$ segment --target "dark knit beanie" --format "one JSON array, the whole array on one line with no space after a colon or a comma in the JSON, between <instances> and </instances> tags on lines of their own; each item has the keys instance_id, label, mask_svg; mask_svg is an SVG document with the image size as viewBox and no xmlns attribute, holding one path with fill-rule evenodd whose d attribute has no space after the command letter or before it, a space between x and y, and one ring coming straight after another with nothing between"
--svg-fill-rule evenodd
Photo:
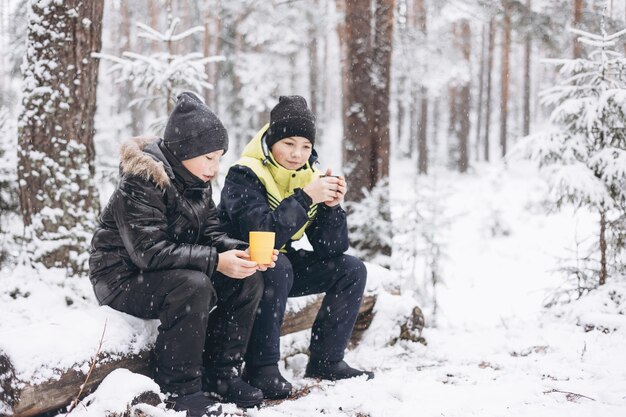
<instances>
[{"instance_id":1,"label":"dark knit beanie","mask_svg":"<svg viewBox=\"0 0 626 417\"><path fill-rule=\"evenodd\" d=\"M281 139L294 136L298 136L306 138L314 145L316 132L315 123L316 120L314 115L308 107L305 99L300 96L295 95L291 96L280 96L278 104L270 111L270 125L266 135L266 144L270 148Z\"/></svg>"},{"instance_id":2,"label":"dark knit beanie","mask_svg":"<svg viewBox=\"0 0 626 417\"><path fill-rule=\"evenodd\" d=\"M174 156L183 161L222 149L226 152L228 148L228 135L226 129L214 112L209 109L193 92L183 92L178 96L176 105L169 117L164 134L164 143Z\"/></svg>"}]
</instances>

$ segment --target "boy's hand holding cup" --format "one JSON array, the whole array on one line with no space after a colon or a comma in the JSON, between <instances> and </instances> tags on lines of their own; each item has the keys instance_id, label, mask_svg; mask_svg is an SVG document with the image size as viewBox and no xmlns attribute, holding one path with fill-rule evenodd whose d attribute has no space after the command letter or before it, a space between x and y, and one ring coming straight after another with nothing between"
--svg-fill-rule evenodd
<instances>
[{"instance_id":1,"label":"boy's hand holding cup","mask_svg":"<svg viewBox=\"0 0 626 417\"><path fill-rule=\"evenodd\" d=\"M337 205L344 198L346 191L346 182L344 177L340 176L333 176L331 169L327 169L325 174L317 178L302 189L311 199L313 204L325 203L328 206L332 207Z\"/></svg>"},{"instance_id":2,"label":"boy's hand holding cup","mask_svg":"<svg viewBox=\"0 0 626 417\"><path fill-rule=\"evenodd\" d=\"M327 168L326 173L319 177L323 179L328 179L328 183L330 188L331 194L331 198L323 201L328 207L333 207L339 204L345 197L347 189L347 185L345 177L332 175L332 172L330 168Z\"/></svg>"},{"instance_id":3,"label":"boy's hand holding cup","mask_svg":"<svg viewBox=\"0 0 626 417\"><path fill-rule=\"evenodd\" d=\"M259 231L251 231L249 234L249 244L250 242L249 251L251 261L256 262L258 270L263 271L275 267L275 262L278 258L278 250L274 249L275 243L275 232Z\"/></svg>"}]
</instances>

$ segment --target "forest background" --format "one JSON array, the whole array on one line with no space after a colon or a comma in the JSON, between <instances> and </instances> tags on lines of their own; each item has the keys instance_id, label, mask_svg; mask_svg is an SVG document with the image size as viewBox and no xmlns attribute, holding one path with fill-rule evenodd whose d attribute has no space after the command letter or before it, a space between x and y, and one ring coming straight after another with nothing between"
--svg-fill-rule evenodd
<instances>
[{"instance_id":1,"label":"forest background","mask_svg":"<svg viewBox=\"0 0 626 417\"><path fill-rule=\"evenodd\" d=\"M0 0L0 282L0 300L16 320L7 329L27 322L36 301L34 281L59 289L67 309L93 304L86 277L89 241L98 215L118 181L119 145L132 135L162 135L164 122L179 91L195 90L224 122L232 142L213 190L217 201L224 173L256 131L266 123L279 95L302 94L318 118L317 146L322 166L347 175L352 251L371 264L387 268L394 278L389 292L409 294L423 309L432 330L455 321L469 304L451 288L464 288L484 271L484 300L498 298L514 280L499 285L495 276L517 275L538 278L541 297L531 297L533 306L554 307L598 292L616 300L616 316L626 315L624 303L626 223L626 35L626 2L614 0L226 0L168 0L108 1ZM593 324L578 317L574 322L586 329L614 330L626 327L613 321ZM521 258L510 264L498 256L500 248ZM484 311L477 315L487 323L491 313Z\"/></svg>"}]
</instances>

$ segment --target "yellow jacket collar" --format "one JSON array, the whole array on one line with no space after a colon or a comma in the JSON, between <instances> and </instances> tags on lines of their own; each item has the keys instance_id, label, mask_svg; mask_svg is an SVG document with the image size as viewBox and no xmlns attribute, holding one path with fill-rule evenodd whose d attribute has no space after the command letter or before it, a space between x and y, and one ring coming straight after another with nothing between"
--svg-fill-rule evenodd
<instances>
[{"instance_id":1,"label":"yellow jacket collar","mask_svg":"<svg viewBox=\"0 0 626 417\"><path fill-rule=\"evenodd\" d=\"M312 180L314 175L318 175L318 171L311 166L310 161L306 162L305 166L297 170L291 170L282 166L275 161L271 152L268 148L264 148L263 137L270 124L266 124L245 147L241 157L248 157L260 160L269 171L274 180L284 197L293 194L295 188L303 188Z\"/></svg>"}]
</instances>

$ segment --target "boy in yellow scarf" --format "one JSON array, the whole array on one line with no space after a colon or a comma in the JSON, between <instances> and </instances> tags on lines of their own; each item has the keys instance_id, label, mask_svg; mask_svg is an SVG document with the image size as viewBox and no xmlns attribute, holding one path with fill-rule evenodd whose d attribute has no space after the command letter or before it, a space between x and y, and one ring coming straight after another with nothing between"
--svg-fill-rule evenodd
<instances>
[{"instance_id":1,"label":"boy in yellow scarf","mask_svg":"<svg viewBox=\"0 0 626 417\"><path fill-rule=\"evenodd\" d=\"M234 237L247 241L250 231L271 231L276 233L275 248L281 251L275 268L262 272L265 288L259 307L245 359L244 380L263 391L265 399L287 398L292 386L280 373L277 364L280 358L280 330L288 297L325 293L324 300L313 325L310 347L311 357L304 376L332 380L344 379L363 375L372 379L373 373L352 368L342 359L354 326L365 287L367 272L363 262L354 257L344 254L349 244L345 211L339 206L346 193L346 178L331 175L330 169L322 175L314 167L317 157L314 147L315 139L315 118L302 96L281 96L278 103L271 111L269 124L263 127L244 149L241 159L230 168L222 191L219 215L225 231ZM306 234L314 251L296 250L290 244Z\"/></svg>"}]
</instances>

